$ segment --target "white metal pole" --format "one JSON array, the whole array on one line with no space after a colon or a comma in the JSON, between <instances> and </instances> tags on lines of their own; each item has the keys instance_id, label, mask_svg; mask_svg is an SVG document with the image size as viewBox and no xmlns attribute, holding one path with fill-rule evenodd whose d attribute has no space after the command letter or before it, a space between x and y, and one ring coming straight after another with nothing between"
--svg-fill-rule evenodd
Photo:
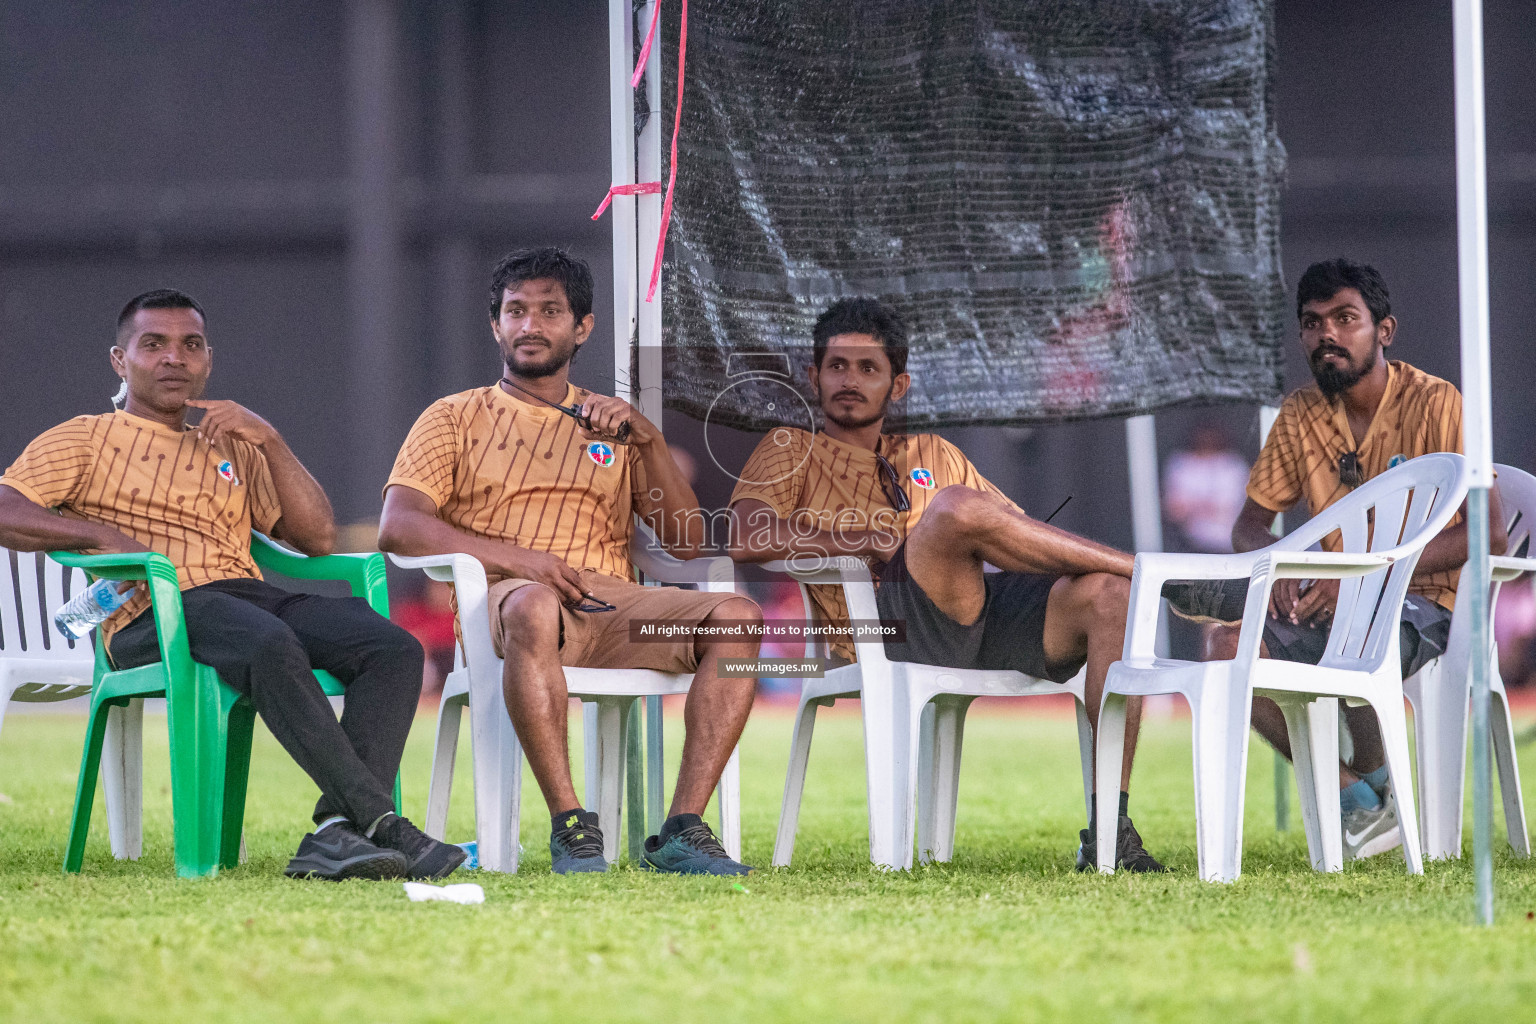
<instances>
[{"instance_id":1,"label":"white metal pole","mask_svg":"<svg viewBox=\"0 0 1536 1024\"><path fill-rule=\"evenodd\" d=\"M615 195L609 210L612 225L613 329L613 364L616 396L631 400L629 370L636 329L637 279L636 197ZM634 19L631 0L609 0L610 144L612 185L626 185L635 183L634 92L630 84L634 53Z\"/></svg>"},{"instance_id":2,"label":"white metal pole","mask_svg":"<svg viewBox=\"0 0 1536 1024\"><path fill-rule=\"evenodd\" d=\"M1158 552L1163 550L1155 417L1150 415L1128 417L1125 422L1132 509L1133 543L1136 551ZM1167 656L1168 614L1165 604L1160 607L1158 637L1155 647L1160 655Z\"/></svg>"},{"instance_id":3,"label":"white metal pole","mask_svg":"<svg viewBox=\"0 0 1536 1024\"><path fill-rule=\"evenodd\" d=\"M1470 603L1474 809L1475 912L1480 924L1493 924L1491 767L1489 745L1489 555L1488 490L1492 483L1485 121L1483 77L1483 34L1481 0L1454 0L1454 59L1460 331L1464 450L1469 466L1468 525L1469 554L1458 599Z\"/></svg>"},{"instance_id":4,"label":"white metal pole","mask_svg":"<svg viewBox=\"0 0 1536 1024\"><path fill-rule=\"evenodd\" d=\"M1289 829L1289 783L1291 771L1290 764L1277 749L1274 753L1274 792L1276 823L1277 830L1284 831ZM1262 406L1259 411L1259 430L1261 447L1265 444L1278 416L1278 408L1273 406ZM1272 524L1271 531L1276 536L1284 536L1283 514L1277 514Z\"/></svg>"},{"instance_id":5,"label":"white metal pole","mask_svg":"<svg viewBox=\"0 0 1536 1024\"><path fill-rule=\"evenodd\" d=\"M638 301L635 334L634 379L628 360L616 377L631 381L630 401L656 426L663 428L661 335L662 301L659 289L653 302ZM650 113L637 139L631 118L629 135L635 148L637 180L644 182L661 181L661 142L664 123L661 80L662 28L659 21L644 71L645 107ZM664 741L662 700L658 695L645 698L647 753L647 788L648 822L651 833L659 833L664 813ZM637 300L648 287L660 228L663 194L644 194L636 197L637 236L635 242L638 253L633 286ZM634 23L649 27L659 0L652 0L634 12Z\"/></svg>"}]
</instances>

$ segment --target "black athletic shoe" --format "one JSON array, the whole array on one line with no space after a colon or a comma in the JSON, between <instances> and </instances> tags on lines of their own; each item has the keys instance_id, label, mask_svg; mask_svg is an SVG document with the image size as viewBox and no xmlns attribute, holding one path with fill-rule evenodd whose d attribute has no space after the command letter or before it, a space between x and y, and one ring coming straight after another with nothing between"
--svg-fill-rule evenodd
<instances>
[{"instance_id":1,"label":"black athletic shoe","mask_svg":"<svg viewBox=\"0 0 1536 1024\"><path fill-rule=\"evenodd\" d=\"M565 815L552 831L550 842L553 872L558 874L606 872L608 864L604 857L604 837L598 826L598 815L593 811L577 810Z\"/></svg>"},{"instance_id":2,"label":"black athletic shoe","mask_svg":"<svg viewBox=\"0 0 1536 1024\"><path fill-rule=\"evenodd\" d=\"M1118 869L1141 873L1163 872L1168 870L1144 849L1141 838L1128 815L1119 815L1116 851L1116 865ZM1076 856L1076 868L1080 871L1093 871L1097 868L1096 842L1086 828L1080 831L1080 844Z\"/></svg>"},{"instance_id":3,"label":"black athletic shoe","mask_svg":"<svg viewBox=\"0 0 1536 1024\"><path fill-rule=\"evenodd\" d=\"M1160 594L1168 600L1172 611L1189 620L1199 622L1233 623L1241 621L1245 608L1249 581L1245 579L1229 580L1170 581L1164 584Z\"/></svg>"},{"instance_id":4,"label":"black athletic shoe","mask_svg":"<svg viewBox=\"0 0 1536 1024\"><path fill-rule=\"evenodd\" d=\"M460 847L438 841L425 834L407 819L397 814L389 814L375 827L372 839L375 844L399 852L406 861L405 874L412 879L439 879L447 876L465 861L467 853Z\"/></svg>"},{"instance_id":5,"label":"black athletic shoe","mask_svg":"<svg viewBox=\"0 0 1536 1024\"><path fill-rule=\"evenodd\" d=\"M324 829L304 836L295 855L284 870L285 876L299 878L315 878L338 881L350 878L381 879L399 878L406 874L407 859L396 850L382 848L369 840L349 821L339 821Z\"/></svg>"}]
</instances>

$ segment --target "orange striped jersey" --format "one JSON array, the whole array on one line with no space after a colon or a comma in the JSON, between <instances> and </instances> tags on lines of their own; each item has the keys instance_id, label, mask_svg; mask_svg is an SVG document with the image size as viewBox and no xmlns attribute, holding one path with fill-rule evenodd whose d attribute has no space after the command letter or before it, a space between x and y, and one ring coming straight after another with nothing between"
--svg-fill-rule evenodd
<instances>
[{"instance_id":1,"label":"orange striped jersey","mask_svg":"<svg viewBox=\"0 0 1536 1024\"><path fill-rule=\"evenodd\" d=\"M589 568L620 579L634 579L629 553L634 513L647 517L661 508L661 494L651 492L637 448L583 439L574 418L549 407L513 398L497 384L452 395L436 401L419 417L400 450L386 486L405 486L426 494L437 507L439 518L460 530L558 556L574 568ZM564 405L580 404L590 393L569 385Z\"/></svg>"},{"instance_id":2,"label":"orange striped jersey","mask_svg":"<svg viewBox=\"0 0 1536 1024\"><path fill-rule=\"evenodd\" d=\"M250 552L252 529L270 534L283 512L264 456L256 446L226 435L215 444L202 440L191 426L178 430L119 410L108 414L76 417L36 437L0 479L32 501L74 519L105 523L166 557L175 565L181 590L230 578L262 578ZM148 592L143 588L102 626L106 639L149 606Z\"/></svg>"},{"instance_id":3,"label":"orange striped jersey","mask_svg":"<svg viewBox=\"0 0 1536 1024\"><path fill-rule=\"evenodd\" d=\"M1283 512L1304 499L1313 517L1352 490L1340 481L1339 460L1347 452L1357 452L1362 478L1369 480L1401 462L1432 452L1462 453L1462 397L1454 385L1401 361L1388 361L1386 389L1363 439L1356 444L1341 399L1327 399L1314 383L1288 395L1250 475L1246 494L1256 503L1271 511ZM1454 607L1459 570L1415 575L1409 589L1450 610ZM1336 533L1324 541L1328 550L1338 550L1340 539ZM1461 521L1459 512L1451 521L1451 526Z\"/></svg>"},{"instance_id":4,"label":"orange striped jersey","mask_svg":"<svg viewBox=\"0 0 1536 1024\"><path fill-rule=\"evenodd\" d=\"M730 500L732 504L747 498L762 501L780 518L801 529L892 530L904 537L923 515L935 494L945 486L960 485L1007 498L997 487L983 477L957 447L935 434L881 434L878 451L890 462L911 506L910 511L897 514L883 488L875 451L837 441L824 433L813 435L797 428L779 427L770 432L759 444L739 474ZM840 586L814 585L808 588L819 619L840 625L848 623L848 611ZM832 652L850 661L855 657L852 644L833 642ZM743 525L749 534L755 525L747 520Z\"/></svg>"}]
</instances>

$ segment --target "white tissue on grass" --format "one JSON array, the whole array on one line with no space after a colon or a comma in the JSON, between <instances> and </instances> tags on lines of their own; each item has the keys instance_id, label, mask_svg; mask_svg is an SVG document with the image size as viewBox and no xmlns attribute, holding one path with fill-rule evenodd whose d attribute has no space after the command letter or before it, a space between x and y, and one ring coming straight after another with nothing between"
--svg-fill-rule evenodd
<instances>
[{"instance_id":1,"label":"white tissue on grass","mask_svg":"<svg viewBox=\"0 0 1536 1024\"><path fill-rule=\"evenodd\" d=\"M484 891L480 885L473 883L465 883L442 886L436 886L413 882L406 882L402 884L410 901L444 901L468 905L481 904L485 901Z\"/></svg>"}]
</instances>

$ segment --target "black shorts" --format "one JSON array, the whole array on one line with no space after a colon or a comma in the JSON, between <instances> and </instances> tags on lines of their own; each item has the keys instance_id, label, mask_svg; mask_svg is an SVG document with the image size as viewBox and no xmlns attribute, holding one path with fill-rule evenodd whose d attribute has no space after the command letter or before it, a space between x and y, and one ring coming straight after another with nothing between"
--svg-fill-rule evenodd
<instances>
[{"instance_id":1,"label":"black shorts","mask_svg":"<svg viewBox=\"0 0 1536 1024\"><path fill-rule=\"evenodd\" d=\"M1421 596L1409 593L1404 601L1400 626L1400 649L1402 678L1407 679L1429 661L1441 655L1447 648L1451 619L1451 612ZM1297 624L1271 616L1267 620L1264 632L1264 641L1271 658L1316 665L1326 651L1331 624L1313 625L1309 623Z\"/></svg>"},{"instance_id":2,"label":"black shorts","mask_svg":"<svg viewBox=\"0 0 1536 1024\"><path fill-rule=\"evenodd\" d=\"M970 626L960 624L941 611L907 572L904 543L887 563L876 596L881 619L905 622L904 642L885 641L886 654L890 659L956 668L1007 669L1059 683L1070 682L1085 662L1081 659L1057 665L1048 664L1042 647L1048 596L1059 575L999 572L985 574L986 598L979 618Z\"/></svg>"}]
</instances>

